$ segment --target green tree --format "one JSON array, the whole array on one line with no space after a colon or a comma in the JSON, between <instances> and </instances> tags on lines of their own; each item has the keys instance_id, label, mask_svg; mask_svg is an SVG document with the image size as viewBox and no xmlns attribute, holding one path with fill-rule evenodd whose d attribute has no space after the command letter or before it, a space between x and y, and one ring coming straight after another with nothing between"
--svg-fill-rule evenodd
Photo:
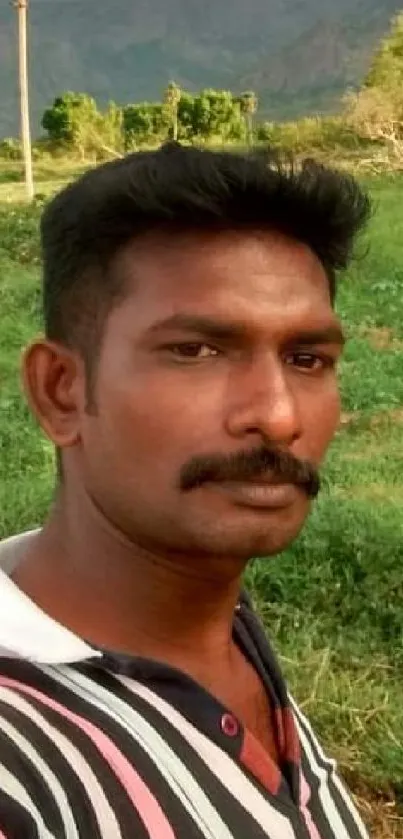
<instances>
[{"instance_id":1,"label":"green tree","mask_svg":"<svg viewBox=\"0 0 403 839\"><path fill-rule=\"evenodd\" d=\"M197 128L195 125L195 96L187 92L182 90L181 98L178 107L178 134L180 139L192 140L197 134Z\"/></svg>"},{"instance_id":2,"label":"green tree","mask_svg":"<svg viewBox=\"0 0 403 839\"><path fill-rule=\"evenodd\" d=\"M369 88L363 88L358 94L350 93L346 99L346 121L357 134L361 138L381 144L389 153L392 159L403 162L403 91L398 88L386 92L377 87Z\"/></svg>"},{"instance_id":3,"label":"green tree","mask_svg":"<svg viewBox=\"0 0 403 839\"><path fill-rule=\"evenodd\" d=\"M256 95L253 91L246 91L240 95L239 99L241 108L241 112L244 118L246 127L246 131L248 142L251 145L253 141L254 125L254 117L258 108L258 99Z\"/></svg>"},{"instance_id":4,"label":"green tree","mask_svg":"<svg viewBox=\"0 0 403 839\"><path fill-rule=\"evenodd\" d=\"M172 80L167 86L164 92L163 102L169 116L170 122L170 126L171 138L176 141L178 138L178 109L182 94L181 88Z\"/></svg>"},{"instance_id":5,"label":"green tree","mask_svg":"<svg viewBox=\"0 0 403 839\"><path fill-rule=\"evenodd\" d=\"M364 84L364 88L374 88L388 90L395 88L403 84L403 13L401 12L392 19L390 31L382 41L376 51L366 78Z\"/></svg>"},{"instance_id":6,"label":"green tree","mask_svg":"<svg viewBox=\"0 0 403 839\"><path fill-rule=\"evenodd\" d=\"M389 33L381 42L375 54L362 89L357 92L350 92L346 98L346 119L360 137L382 144L399 164L403 161L403 12L393 18Z\"/></svg>"},{"instance_id":7,"label":"green tree","mask_svg":"<svg viewBox=\"0 0 403 839\"><path fill-rule=\"evenodd\" d=\"M168 123L167 116L164 106L160 103L154 103L144 102L142 103L128 105L123 108L123 131L125 147L127 150L136 148L140 145L160 142L166 132Z\"/></svg>"},{"instance_id":8,"label":"green tree","mask_svg":"<svg viewBox=\"0 0 403 839\"><path fill-rule=\"evenodd\" d=\"M99 147L100 151L116 157L121 156L124 150L123 112L123 108L119 106L112 100L98 122L99 128Z\"/></svg>"},{"instance_id":9,"label":"green tree","mask_svg":"<svg viewBox=\"0 0 403 839\"><path fill-rule=\"evenodd\" d=\"M122 109L111 101L104 112L100 112L94 99L87 94L81 93L68 92L55 99L52 106L45 111L42 120L42 125L46 132L50 141L57 145L63 145L78 153L83 160L89 155L96 159L107 156L120 156L123 151L123 118Z\"/></svg>"},{"instance_id":10,"label":"green tree","mask_svg":"<svg viewBox=\"0 0 403 839\"><path fill-rule=\"evenodd\" d=\"M199 95L194 98L193 119L194 135L206 140L219 141L225 142L242 139L244 133L242 116L238 99L229 91L209 89L201 90Z\"/></svg>"},{"instance_id":11,"label":"green tree","mask_svg":"<svg viewBox=\"0 0 403 839\"><path fill-rule=\"evenodd\" d=\"M91 139L95 129L99 129L100 114L94 99L85 93L66 92L55 99L52 106L45 111L42 120L42 125L51 140L57 143L64 143L79 152L83 159L92 145Z\"/></svg>"}]
</instances>

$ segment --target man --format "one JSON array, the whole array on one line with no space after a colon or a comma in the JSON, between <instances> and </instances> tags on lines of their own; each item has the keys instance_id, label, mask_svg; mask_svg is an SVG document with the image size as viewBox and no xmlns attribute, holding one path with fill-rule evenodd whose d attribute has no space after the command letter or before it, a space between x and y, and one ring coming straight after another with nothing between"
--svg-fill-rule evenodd
<instances>
[{"instance_id":1,"label":"man","mask_svg":"<svg viewBox=\"0 0 403 839\"><path fill-rule=\"evenodd\" d=\"M59 480L54 503L43 529L4 546L0 594L0 839L231 839L356 839L367 835L359 817L303 715L291 699L271 649L240 583L249 558L275 555L296 539L319 488L318 468L339 422L339 400L336 370L344 339L333 306L337 272L347 265L356 235L368 217L368 201L352 178L311 164L295 169L265 158L195 150L170 144L157 152L136 154L93 170L61 193L47 206L42 223L45 337L34 342L23 357L24 381L31 409L58 452Z\"/></svg>"}]
</instances>

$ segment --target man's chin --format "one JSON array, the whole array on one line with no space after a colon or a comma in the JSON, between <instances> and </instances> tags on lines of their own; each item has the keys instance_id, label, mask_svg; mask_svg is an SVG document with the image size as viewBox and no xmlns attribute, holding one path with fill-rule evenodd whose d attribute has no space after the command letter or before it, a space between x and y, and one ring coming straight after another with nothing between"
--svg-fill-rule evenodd
<instances>
[{"instance_id":1,"label":"man's chin","mask_svg":"<svg viewBox=\"0 0 403 839\"><path fill-rule=\"evenodd\" d=\"M247 563L250 559L274 556L282 552L290 546L298 536L303 527L309 511L310 503L307 498L303 510L296 510L264 516L248 515L222 517L210 527L205 527L199 537L206 553L236 558Z\"/></svg>"},{"instance_id":2,"label":"man's chin","mask_svg":"<svg viewBox=\"0 0 403 839\"><path fill-rule=\"evenodd\" d=\"M277 556L287 549L295 540L299 534L303 525L301 525L297 530L293 530L292 533L281 533L259 534L252 536L242 544L238 544L238 546L233 548L237 552L238 556L242 555L246 562L255 558L268 558Z\"/></svg>"}]
</instances>

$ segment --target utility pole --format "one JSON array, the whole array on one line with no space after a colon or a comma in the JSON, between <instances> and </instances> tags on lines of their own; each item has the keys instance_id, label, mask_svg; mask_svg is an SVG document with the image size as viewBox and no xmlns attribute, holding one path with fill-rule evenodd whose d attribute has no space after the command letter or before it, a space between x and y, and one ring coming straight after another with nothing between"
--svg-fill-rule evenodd
<instances>
[{"instance_id":1,"label":"utility pole","mask_svg":"<svg viewBox=\"0 0 403 839\"><path fill-rule=\"evenodd\" d=\"M34 197L34 188L32 166L32 156L29 111L28 77L27 64L27 12L28 0L15 0L15 7L17 8L18 20L18 49L19 71L20 114L21 136L23 151L26 191L28 200L32 201Z\"/></svg>"}]
</instances>

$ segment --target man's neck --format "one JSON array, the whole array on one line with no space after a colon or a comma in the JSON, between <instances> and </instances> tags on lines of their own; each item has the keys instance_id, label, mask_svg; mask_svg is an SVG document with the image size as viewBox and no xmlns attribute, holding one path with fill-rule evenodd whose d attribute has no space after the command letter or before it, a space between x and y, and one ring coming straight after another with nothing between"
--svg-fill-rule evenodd
<instances>
[{"instance_id":1,"label":"man's neck","mask_svg":"<svg viewBox=\"0 0 403 839\"><path fill-rule=\"evenodd\" d=\"M14 582L45 612L93 645L167 662L205 683L207 676L219 668L230 671L234 655L232 636L233 615L239 593L241 569L227 559L211 561L182 556L166 556L140 548L100 518L102 514L70 516L58 505L43 530L33 542L27 554L13 575Z\"/></svg>"}]
</instances>

